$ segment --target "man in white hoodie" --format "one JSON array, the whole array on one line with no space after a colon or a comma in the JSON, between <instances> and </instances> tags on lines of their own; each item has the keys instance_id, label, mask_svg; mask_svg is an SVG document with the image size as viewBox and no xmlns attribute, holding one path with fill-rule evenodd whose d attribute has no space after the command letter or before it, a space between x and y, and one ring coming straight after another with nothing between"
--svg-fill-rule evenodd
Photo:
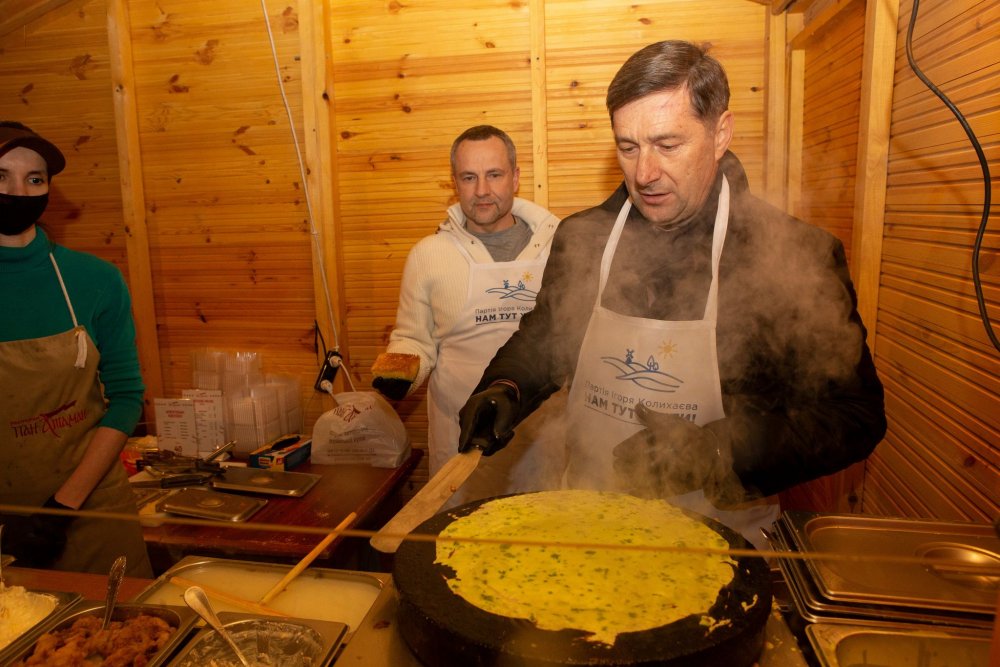
<instances>
[{"instance_id":1,"label":"man in white hoodie","mask_svg":"<svg viewBox=\"0 0 1000 667\"><path fill-rule=\"evenodd\" d=\"M459 434L458 414L494 353L517 328L521 317L534 307L552 237L560 220L544 208L515 196L520 182L515 146L507 134L491 125L470 127L454 140L451 151L452 174L459 202L448 208L448 217L434 234L420 240L412 249L405 264L395 325L387 352L419 356L419 370L412 382L379 376L379 361L373 368L373 387L394 401L410 394L429 377L428 438L430 475L434 474L455 452ZM479 485L479 491L466 490L460 500L528 490L546 485L537 479L540 456L528 441L505 457L498 457L466 487Z\"/></svg>"}]
</instances>

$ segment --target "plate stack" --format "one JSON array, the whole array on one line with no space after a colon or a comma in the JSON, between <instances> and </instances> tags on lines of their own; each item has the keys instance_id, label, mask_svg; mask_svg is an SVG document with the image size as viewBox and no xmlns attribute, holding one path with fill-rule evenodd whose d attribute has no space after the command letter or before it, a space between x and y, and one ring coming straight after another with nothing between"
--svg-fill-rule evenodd
<instances>
[{"instance_id":1,"label":"plate stack","mask_svg":"<svg viewBox=\"0 0 1000 667\"><path fill-rule=\"evenodd\" d=\"M850 631L852 625L869 640L878 635L880 643L893 633L924 643L955 639L956 645L983 639L987 647L995 613L1000 574L1000 541L991 525L981 524L788 511L774 523L771 538L775 550L817 556L778 559L793 605L789 621L794 630L806 635L819 653L833 636L838 642L859 641L859 635ZM900 647L889 642L890 652ZM821 664L839 664L821 660Z\"/></svg>"}]
</instances>

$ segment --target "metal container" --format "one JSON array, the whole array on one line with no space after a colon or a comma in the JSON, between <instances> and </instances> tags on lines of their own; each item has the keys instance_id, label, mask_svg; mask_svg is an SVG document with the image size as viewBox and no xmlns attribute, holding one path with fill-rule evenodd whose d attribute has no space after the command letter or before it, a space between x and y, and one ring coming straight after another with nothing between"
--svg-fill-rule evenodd
<instances>
[{"instance_id":1,"label":"metal container","mask_svg":"<svg viewBox=\"0 0 1000 667\"><path fill-rule=\"evenodd\" d=\"M227 467L221 476L214 478L211 482L212 488L219 489L297 497L302 496L312 488L322 477L318 474L243 467Z\"/></svg>"},{"instance_id":2,"label":"metal container","mask_svg":"<svg viewBox=\"0 0 1000 667\"><path fill-rule=\"evenodd\" d=\"M259 600L288 573L292 566L286 565L194 556L187 556L166 571L136 597L137 601L174 605L183 604L183 591L192 583L202 586L218 612L254 613L212 594L216 591L254 603ZM288 617L342 623L348 626L348 638L357 629L382 591L383 582L373 575L343 570L309 567L300 574L266 606Z\"/></svg>"},{"instance_id":3,"label":"metal container","mask_svg":"<svg viewBox=\"0 0 1000 667\"><path fill-rule=\"evenodd\" d=\"M785 558L778 561L792 601L795 614L799 617L802 627L807 623L855 624L862 623L871 627L896 627L900 624L915 624L953 628L987 629L992 627L992 614L947 609L923 608L912 605L897 605L886 603L882 597L874 596L864 601L828 599L817 586L811 570L808 566L809 559ZM774 548L779 551L800 552L784 516L775 525L770 537ZM890 573L884 586L889 589L895 584Z\"/></svg>"},{"instance_id":4,"label":"metal container","mask_svg":"<svg viewBox=\"0 0 1000 667\"><path fill-rule=\"evenodd\" d=\"M246 658L253 663L275 667L325 667L330 665L345 636L347 628L346 624L306 619L279 618L267 616L221 612L218 617ZM169 662L170 667L203 667L210 664L219 667L241 667L228 644L212 629L204 628Z\"/></svg>"},{"instance_id":5,"label":"metal container","mask_svg":"<svg viewBox=\"0 0 1000 667\"><path fill-rule=\"evenodd\" d=\"M875 603L929 610L993 614L1000 578L1000 542L991 525L984 524L885 518L854 515L821 515L805 512L787 512L781 517L796 548L804 552L828 553L837 556L863 555L901 557L897 563L886 559L831 560L809 559L804 561L817 588L825 599L848 603Z\"/></svg>"},{"instance_id":6,"label":"metal container","mask_svg":"<svg viewBox=\"0 0 1000 667\"><path fill-rule=\"evenodd\" d=\"M877 665L881 667L943 667L989 665L990 637L989 633L965 634L915 627L907 627L875 629L863 626L815 624L805 630L820 667L853 667L859 665Z\"/></svg>"},{"instance_id":7,"label":"metal container","mask_svg":"<svg viewBox=\"0 0 1000 667\"><path fill-rule=\"evenodd\" d=\"M51 612L31 627L26 630L0 650L0 665L6 665L27 646L33 645L37 637L57 622L81 600L81 595L77 593L31 589L25 588L26 592L47 596L55 600L55 606Z\"/></svg>"},{"instance_id":8,"label":"metal container","mask_svg":"<svg viewBox=\"0 0 1000 667\"><path fill-rule=\"evenodd\" d=\"M183 641L198 618L195 612L186 607L129 603L118 603L113 610L112 621L126 621L142 614L158 617L176 629L163 646L150 659L146 666L155 667L167 664L167 660ZM78 604L43 631L55 632L69 628L80 618L86 616L95 616L102 620L106 604L96 601L86 601ZM28 658L42 633L38 633L33 639L2 663L6 665L12 662ZM100 662L86 664L100 665Z\"/></svg>"},{"instance_id":9,"label":"metal container","mask_svg":"<svg viewBox=\"0 0 1000 667\"><path fill-rule=\"evenodd\" d=\"M222 493L210 490L197 488L183 488L157 503L157 511L193 517L233 522L241 522L248 519L267 503L265 499Z\"/></svg>"}]
</instances>

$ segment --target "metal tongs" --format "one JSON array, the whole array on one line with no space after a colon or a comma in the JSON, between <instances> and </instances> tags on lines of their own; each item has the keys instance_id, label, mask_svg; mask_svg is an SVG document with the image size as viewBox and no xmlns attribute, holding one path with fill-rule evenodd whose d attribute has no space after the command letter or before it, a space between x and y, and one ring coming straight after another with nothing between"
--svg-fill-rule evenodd
<instances>
[{"instance_id":1,"label":"metal tongs","mask_svg":"<svg viewBox=\"0 0 1000 667\"><path fill-rule=\"evenodd\" d=\"M179 455L169 450L151 450L145 453L143 457L136 462L137 469L146 471L153 479L148 481L132 482L134 487L148 487L167 488L205 484L215 476L222 473L223 469L217 459L234 448L236 440L228 442L202 458Z\"/></svg>"}]
</instances>

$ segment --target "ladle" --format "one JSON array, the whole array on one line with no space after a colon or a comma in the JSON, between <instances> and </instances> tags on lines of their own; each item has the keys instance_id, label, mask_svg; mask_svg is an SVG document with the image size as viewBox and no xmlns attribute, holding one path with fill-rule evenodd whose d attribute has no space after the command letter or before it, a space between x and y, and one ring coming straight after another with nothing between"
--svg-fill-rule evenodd
<instances>
[{"instance_id":1,"label":"ladle","mask_svg":"<svg viewBox=\"0 0 1000 667\"><path fill-rule=\"evenodd\" d=\"M203 619L226 641L244 667L252 667L229 633L221 623L203 589L197 586L189 586L184 593L184 599L188 606L197 613Z\"/></svg>"},{"instance_id":2,"label":"ladle","mask_svg":"<svg viewBox=\"0 0 1000 667\"><path fill-rule=\"evenodd\" d=\"M109 575L106 599L105 611L102 625L102 629L108 629L115 606L120 586L125 572L126 564L126 557L123 555L117 558L112 565Z\"/></svg>"}]
</instances>

